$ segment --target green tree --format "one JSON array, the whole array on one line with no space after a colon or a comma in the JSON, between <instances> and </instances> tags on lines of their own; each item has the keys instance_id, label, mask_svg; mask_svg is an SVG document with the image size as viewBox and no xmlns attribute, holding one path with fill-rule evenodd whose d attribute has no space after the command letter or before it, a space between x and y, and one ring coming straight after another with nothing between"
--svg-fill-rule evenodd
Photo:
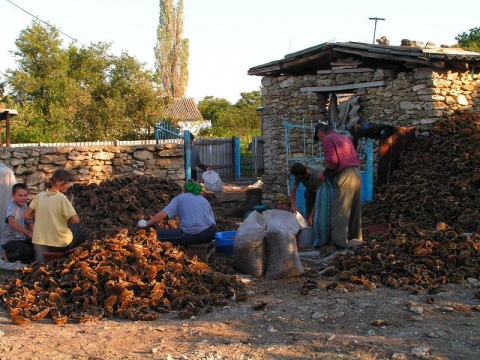
<instances>
[{"instance_id":1,"label":"green tree","mask_svg":"<svg viewBox=\"0 0 480 360\"><path fill-rule=\"evenodd\" d=\"M155 48L156 64L156 79L170 97L175 98L180 98L184 96L188 82L188 69L189 47L188 39L182 38L183 34L183 0L179 0L176 7L173 4L173 0L160 0L160 9L159 24L157 30L157 44Z\"/></svg>"},{"instance_id":2,"label":"green tree","mask_svg":"<svg viewBox=\"0 0 480 360\"><path fill-rule=\"evenodd\" d=\"M457 40L459 46L464 49L471 51L480 52L480 27L476 27L469 30L469 33L464 32L460 34L455 37L455 40Z\"/></svg>"},{"instance_id":3,"label":"green tree","mask_svg":"<svg viewBox=\"0 0 480 360\"><path fill-rule=\"evenodd\" d=\"M64 53L61 48L61 42L58 31L52 27L46 28L37 22L33 22L32 26L22 31L16 42L17 50L13 53L17 58L17 70L7 70L7 80L13 90L10 95L18 105L19 111L26 116L27 121L23 125L22 133L18 133L25 142L30 136L39 141L60 141L67 137L69 123L73 120L69 105L68 93L71 85L66 75L68 67L68 63Z\"/></svg>"},{"instance_id":4,"label":"green tree","mask_svg":"<svg viewBox=\"0 0 480 360\"><path fill-rule=\"evenodd\" d=\"M54 142L108 140L144 137L148 136L144 129L151 129L161 112L162 102L157 100L165 95L155 85L152 72L143 69L144 65L124 52L120 57L108 55L110 44L101 43L79 48L72 44L66 50L61 47L61 41L56 30L52 28L44 28L35 21L32 26L21 32L17 45L18 49L15 53L18 66L16 70L7 70L7 82L13 90L8 99L19 112L18 120L12 126L12 142Z\"/></svg>"},{"instance_id":5,"label":"green tree","mask_svg":"<svg viewBox=\"0 0 480 360\"><path fill-rule=\"evenodd\" d=\"M227 100L223 98L216 98L212 96L205 96L203 100L199 101L198 108L202 115L203 119L211 120L213 125L218 117L218 114L222 111L232 106L232 104Z\"/></svg>"},{"instance_id":6,"label":"green tree","mask_svg":"<svg viewBox=\"0 0 480 360\"><path fill-rule=\"evenodd\" d=\"M260 118L256 110L261 104L261 96L259 91L253 91L255 92L241 93L241 99L234 105L219 109L216 113L217 118L215 120L212 124L212 128L204 129L199 133L203 136L214 136L221 137L240 136L242 145L245 147L251 142L253 137L261 135L261 127Z\"/></svg>"},{"instance_id":7,"label":"green tree","mask_svg":"<svg viewBox=\"0 0 480 360\"><path fill-rule=\"evenodd\" d=\"M240 94L241 98L237 101L235 105L240 107L243 106L252 106L259 107L261 104L262 99L260 91L253 91L251 92L247 92L249 93L243 92Z\"/></svg>"},{"instance_id":8,"label":"green tree","mask_svg":"<svg viewBox=\"0 0 480 360\"><path fill-rule=\"evenodd\" d=\"M70 55L72 66L71 76L75 79L78 85L77 96L81 101L82 105L76 115L76 138L80 140L106 140L141 137L148 134L142 134L143 129L150 129L154 124L161 109L161 102L157 101L161 95L153 85L153 76L150 71L144 71L143 66L132 57L125 53L118 57L109 56L106 52L110 47L101 43L86 49L78 49L70 48Z\"/></svg>"}]
</instances>

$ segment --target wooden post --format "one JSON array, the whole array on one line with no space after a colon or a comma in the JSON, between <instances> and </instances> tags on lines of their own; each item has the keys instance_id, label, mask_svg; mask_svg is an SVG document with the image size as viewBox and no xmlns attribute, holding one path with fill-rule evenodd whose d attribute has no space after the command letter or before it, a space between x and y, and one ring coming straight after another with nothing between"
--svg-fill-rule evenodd
<instances>
[{"instance_id":1,"label":"wooden post","mask_svg":"<svg viewBox=\"0 0 480 360\"><path fill-rule=\"evenodd\" d=\"M6 146L9 147L11 146L10 141L10 115L9 111L7 111L6 116Z\"/></svg>"}]
</instances>

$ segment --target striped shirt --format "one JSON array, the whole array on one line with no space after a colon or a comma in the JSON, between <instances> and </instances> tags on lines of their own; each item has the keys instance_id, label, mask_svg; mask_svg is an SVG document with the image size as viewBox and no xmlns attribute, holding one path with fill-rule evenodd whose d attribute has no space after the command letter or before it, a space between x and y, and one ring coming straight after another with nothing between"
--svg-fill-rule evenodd
<instances>
[{"instance_id":1,"label":"striped shirt","mask_svg":"<svg viewBox=\"0 0 480 360\"><path fill-rule=\"evenodd\" d=\"M326 168L324 172L325 176L336 174L348 167L359 167L359 159L356 151L350 139L344 135L331 130L325 138L321 140L325 159Z\"/></svg>"}]
</instances>

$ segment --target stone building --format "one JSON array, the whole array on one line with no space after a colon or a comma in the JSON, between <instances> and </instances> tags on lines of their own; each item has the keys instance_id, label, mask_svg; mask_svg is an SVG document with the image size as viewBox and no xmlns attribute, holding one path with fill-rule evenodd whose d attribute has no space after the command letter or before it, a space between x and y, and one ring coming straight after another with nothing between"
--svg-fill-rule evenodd
<instances>
[{"instance_id":1,"label":"stone building","mask_svg":"<svg viewBox=\"0 0 480 360\"><path fill-rule=\"evenodd\" d=\"M248 70L248 75L261 76L263 104L261 113L264 150L265 174L263 178L265 201L272 200L275 192L286 192L287 161L286 157L285 120L293 124L304 125L326 120L329 109L329 102L336 97L359 97L361 118L365 122L394 125L400 127L414 127L419 132L425 131L439 119L458 110L480 110L480 76L480 54L452 48L438 48L411 46L390 46L348 42L344 43L325 43L287 55L282 59L253 67ZM302 152L301 147L310 142L312 132L307 135L289 138L289 153Z\"/></svg>"}]
</instances>

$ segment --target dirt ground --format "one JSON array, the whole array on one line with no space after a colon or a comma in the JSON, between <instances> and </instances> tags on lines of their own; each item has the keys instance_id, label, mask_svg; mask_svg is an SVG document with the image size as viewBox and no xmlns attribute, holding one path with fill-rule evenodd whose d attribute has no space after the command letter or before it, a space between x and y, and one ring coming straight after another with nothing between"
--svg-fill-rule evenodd
<instances>
[{"instance_id":1,"label":"dirt ground","mask_svg":"<svg viewBox=\"0 0 480 360\"><path fill-rule=\"evenodd\" d=\"M337 283L337 278L321 275L323 264L320 252L305 252L300 255L307 274L301 277L278 280L255 279L241 274L249 297L245 302L231 301L226 305L187 319L180 319L177 312L162 314L156 321L136 322L111 318L92 323L55 325L47 321L24 326L13 326L5 309L0 309L0 359L227 359L480 359L480 300L475 298L480 286L480 279L470 279L467 285L446 285L436 294L419 293L415 295L405 291L383 287L368 289L356 285ZM234 228L240 224L246 182L226 184L224 193L212 200L214 210L222 225ZM217 254L215 263L233 266L232 258ZM3 274L4 279L12 274Z\"/></svg>"}]
</instances>

